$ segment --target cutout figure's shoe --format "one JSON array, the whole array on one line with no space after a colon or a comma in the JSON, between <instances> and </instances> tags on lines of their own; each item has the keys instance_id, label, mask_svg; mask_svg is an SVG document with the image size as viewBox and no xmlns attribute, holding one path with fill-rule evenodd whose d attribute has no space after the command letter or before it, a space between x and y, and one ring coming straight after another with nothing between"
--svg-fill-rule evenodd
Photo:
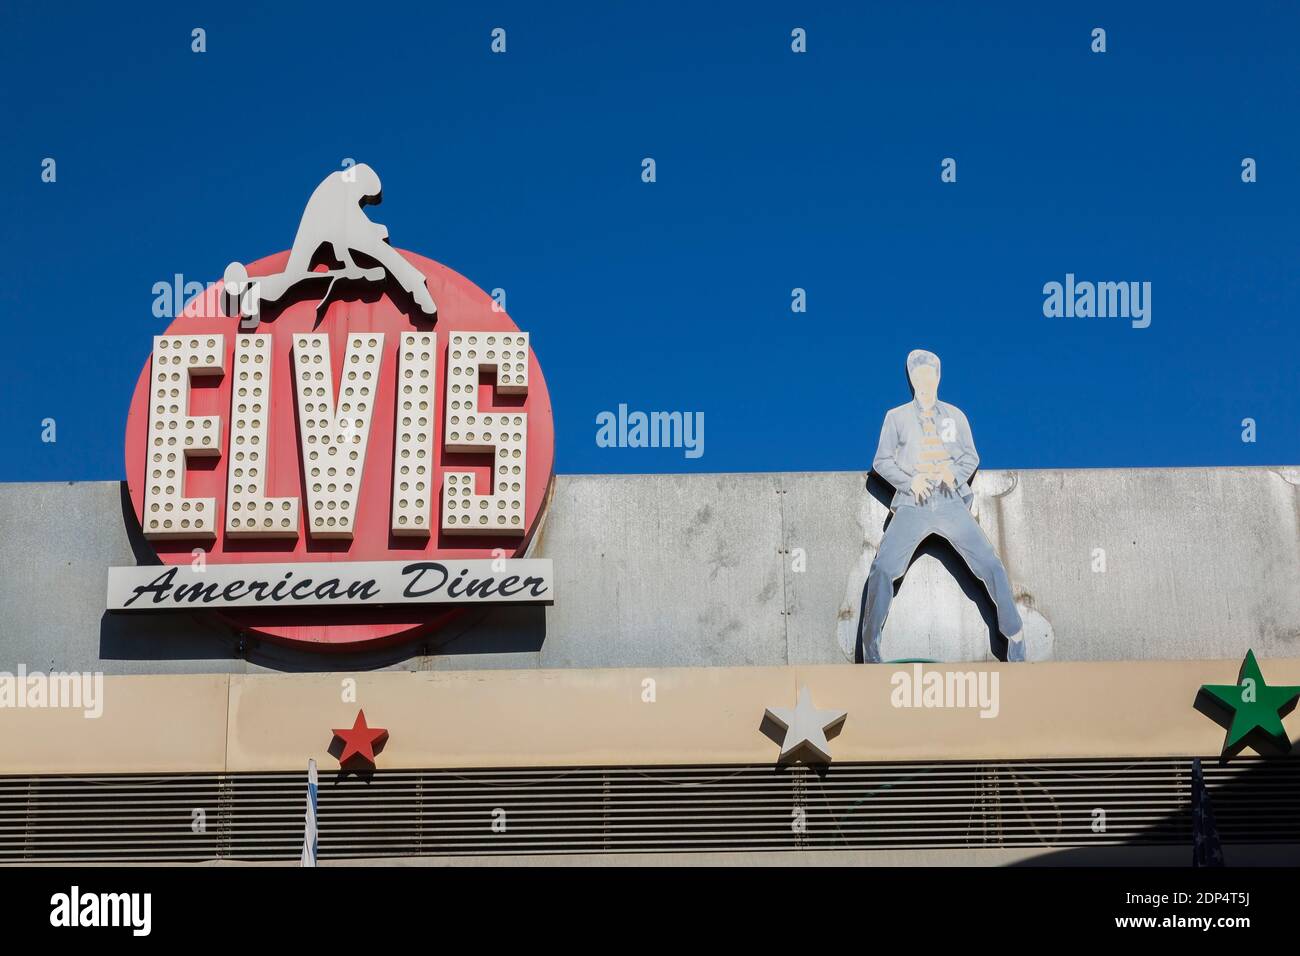
<instances>
[{"instance_id":1,"label":"cutout figure's shoe","mask_svg":"<svg viewBox=\"0 0 1300 956\"><path fill-rule=\"evenodd\" d=\"M429 291L423 279L415 284L413 298L415 303L426 316L435 316L437 312L436 306Z\"/></svg>"}]
</instances>

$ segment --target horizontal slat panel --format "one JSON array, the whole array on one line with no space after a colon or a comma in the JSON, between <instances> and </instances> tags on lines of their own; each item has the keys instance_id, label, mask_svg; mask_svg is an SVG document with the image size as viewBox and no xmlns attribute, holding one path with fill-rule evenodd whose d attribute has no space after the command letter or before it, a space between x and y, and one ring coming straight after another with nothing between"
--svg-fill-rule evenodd
<instances>
[{"instance_id":1,"label":"horizontal slat panel","mask_svg":"<svg viewBox=\"0 0 1300 956\"><path fill-rule=\"evenodd\" d=\"M393 856L827 848L938 848L1189 843L1191 760L1146 760L839 764L819 773L802 767L726 766L380 771L370 780L330 773L321 774L319 821L321 858ZM306 774L262 774L0 777L0 861L139 861L297 858L302 836ZM1222 767L1208 757L1204 768L1223 842L1300 843L1300 761L1240 759ZM1098 811L1104 811L1105 829L1094 829ZM493 830L504 810L504 832Z\"/></svg>"}]
</instances>

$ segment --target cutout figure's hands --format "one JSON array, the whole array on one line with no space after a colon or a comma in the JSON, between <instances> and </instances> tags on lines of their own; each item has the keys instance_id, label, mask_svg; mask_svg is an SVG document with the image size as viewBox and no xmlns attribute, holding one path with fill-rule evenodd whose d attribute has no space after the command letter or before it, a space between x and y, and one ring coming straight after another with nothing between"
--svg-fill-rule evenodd
<instances>
[{"instance_id":1,"label":"cutout figure's hands","mask_svg":"<svg viewBox=\"0 0 1300 956\"><path fill-rule=\"evenodd\" d=\"M949 464L945 462L940 467L940 478L942 483L949 493L956 493L957 487L957 482Z\"/></svg>"},{"instance_id":2,"label":"cutout figure's hands","mask_svg":"<svg viewBox=\"0 0 1300 956\"><path fill-rule=\"evenodd\" d=\"M912 479L911 486L911 490L918 504L923 502L925 498L929 496L930 492L930 479L924 475L918 474Z\"/></svg>"}]
</instances>

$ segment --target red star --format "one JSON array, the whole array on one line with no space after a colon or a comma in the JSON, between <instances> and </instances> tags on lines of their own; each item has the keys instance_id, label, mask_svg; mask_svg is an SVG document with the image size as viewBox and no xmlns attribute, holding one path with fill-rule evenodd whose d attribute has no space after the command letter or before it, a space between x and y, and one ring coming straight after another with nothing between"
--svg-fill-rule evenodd
<instances>
[{"instance_id":1,"label":"red star","mask_svg":"<svg viewBox=\"0 0 1300 956\"><path fill-rule=\"evenodd\" d=\"M359 711L352 728L333 729L334 736L344 741L344 748L339 758L340 767L344 767L351 761L363 762L375 767L375 753L374 748L376 744L382 745L388 739L388 731L384 729L367 727L363 709Z\"/></svg>"}]
</instances>

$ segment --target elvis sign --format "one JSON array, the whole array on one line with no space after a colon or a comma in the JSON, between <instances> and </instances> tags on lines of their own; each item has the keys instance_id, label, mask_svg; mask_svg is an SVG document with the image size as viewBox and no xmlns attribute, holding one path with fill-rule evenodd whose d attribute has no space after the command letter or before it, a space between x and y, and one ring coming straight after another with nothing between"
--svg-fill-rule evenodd
<instances>
[{"instance_id":1,"label":"elvis sign","mask_svg":"<svg viewBox=\"0 0 1300 956\"><path fill-rule=\"evenodd\" d=\"M427 631L448 619L446 604L553 600L551 561L531 558L519 569L544 512L553 472L553 425L548 392L529 338L487 294L445 266L389 245L386 230L363 211L380 200L380 179L367 165L334 172L312 193L291 250L249 264L231 263L222 280L191 300L153 346L132 398L126 437L127 487L141 535L162 563L178 570L166 584L194 600L154 600L166 569L154 565L110 570L110 610L191 607L229 608L232 623L270 637L320 646L352 647ZM452 587L408 589L404 569L428 564L444 569L448 583L460 576L498 581L457 598ZM275 586L288 578L338 581L328 590ZM508 578L534 581L525 588L499 584Z\"/></svg>"}]
</instances>

